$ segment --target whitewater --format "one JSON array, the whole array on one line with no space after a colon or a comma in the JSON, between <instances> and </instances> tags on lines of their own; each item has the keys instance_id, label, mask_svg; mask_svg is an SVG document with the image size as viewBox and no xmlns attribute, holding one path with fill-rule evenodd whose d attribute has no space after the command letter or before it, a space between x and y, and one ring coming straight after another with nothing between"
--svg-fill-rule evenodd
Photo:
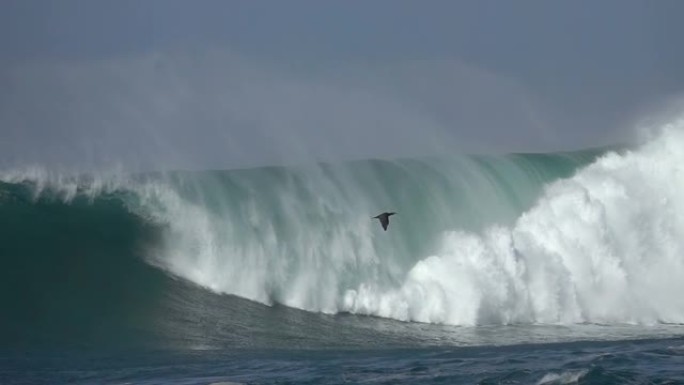
<instances>
[{"instance_id":1,"label":"whitewater","mask_svg":"<svg viewBox=\"0 0 684 385\"><path fill-rule=\"evenodd\" d=\"M668 129L661 137L637 150L622 154L608 153L570 178L548 184L539 200L510 226L491 226L479 233L456 230L445 232L438 240L440 246L436 254L421 260L410 269L400 287L389 290L378 289L371 283L362 283L358 289L346 291L342 308L349 311L413 321L464 325L526 323L568 323L629 324L680 323L684 322L684 282L680 278L684 272L684 215L683 137L680 131Z\"/></svg>"},{"instance_id":2,"label":"whitewater","mask_svg":"<svg viewBox=\"0 0 684 385\"><path fill-rule=\"evenodd\" d=\"M539 154L467 155L323 163L232 170L66 173L43 167L13 168L0 173L0 384L103 383L339 383L682 383L684 303L684 216L684 121L675 120L641 145ZM398 211L386 233L372 217L384 211Z\"/></svg>"},{"instance_id":3,"label":"whitewater","mask_svg":"<svg viewBox=\"0 0 684 385\"><path fill-rule=\"evenodd\" d=\"M470 156L382 161L368 161L223 171L67 176L40 169L9 170L1 175L5 186L23 186L30 202L58 202L63 205L88 204L104 199L121 201L128 211L159 228L159 237L145 245L143 259L150 265L216 293L229 294L268 305L278 304L313 312L369 315L399 320L452 325L567 324L635 324L684 323L684 280L684 194L684 134L681 120L664 127L661 134L638 148L500 157ZM387 209L399 212L385 234L371 217ZM7 206L13 197L6 190L0 199Z\"/></svg>"}]
</instances>

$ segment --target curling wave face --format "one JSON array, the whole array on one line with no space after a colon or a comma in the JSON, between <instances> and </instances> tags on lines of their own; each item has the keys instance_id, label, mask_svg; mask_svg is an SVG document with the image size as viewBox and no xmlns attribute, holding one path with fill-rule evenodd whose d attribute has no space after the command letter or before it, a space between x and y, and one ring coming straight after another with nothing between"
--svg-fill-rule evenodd
<instances>
[{"instance_id":1,"label":"curling wave face","mask_svg":"<svg viewBox=\"0 0 684 385\"><path fill-rule=\"evenodd\" d=\"M639 149L621 154L610 152L569 178L551 183L531 209L525 211L511 226L489 226L479 233L457 230L444 232L439 241L441 247L435 254L416 263L398 288L383 290L370 283L346 293L344 307L350 311L405 320L462 325L527 323L569 324L573 323L626 324L684 323L684 282L680 278L684 272L684 137L680 127L667 127L663 135Z\"/></svg>"},{"instance_id":2,"label":"curling wave face","mask_svg":"<svg viewBox=\"0 0 684 385\"><path fill-rule=\"evenodd\" d=\"M162 184L154 183L137 190L137 197L142 200L141 210L155 222L166 224L162 246L147 256L149 261L165 270L216 292L232 294L267 304L277 303L305 310L325 313L354 312L394 317L398 315L356 306L365 300L356 294L369 287L381 296L401 286L412 269L425 256L437 251L445 232L455 229L478 230L493 222L511 223L532 201L546 183L559 175L569 175L575 167L595 154L586 153L574 155L518 156L507 158L466 158L446 160L408 160L392 162L374 161L296 169L279 168L173 176ZM400 213L389 232L384 233L371 217L379 207L396 209Z\"/></svg>"},{"instance_id":3,"label":"curling wave face","mask_svg":"<svg viewBox=\"0 0 684 385\"><path fill-rule=\"evenodd\" d=\"M149 313L173 285L166 276L179 277L212 292L232 295L269 305L276 303L313 312L366 314L406 321L463 325L526 323L568 324L573 323L684 323L684 280L684 236L684 174L684 133L675 124L656 139L636 150L615 152L603 150L569 153L356 162L226 171L152 173L135 175L64 177L37 170L4 172L0 186L0 206L6 238L0 256L13 273L3 277L4 301L23 310L11 323L14 328L37 314L88 312L84 304L97 301L100 313L122 314ZM399 213L386 234L370 216L388 209ZM62 303L46 303L56 295ZM87 302L73 297L92 296Z\"/></svg>"}]
</instances>

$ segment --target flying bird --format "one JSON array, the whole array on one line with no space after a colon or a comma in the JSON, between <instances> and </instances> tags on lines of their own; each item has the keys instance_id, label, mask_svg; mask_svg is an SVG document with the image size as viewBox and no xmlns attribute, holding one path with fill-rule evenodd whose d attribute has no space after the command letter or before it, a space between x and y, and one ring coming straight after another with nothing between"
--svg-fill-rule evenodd
<instances>
[{"instance_id":1,"label":"flying bird","mask_svg":"<svg viewBox=\"0 0 684 385\"><path fill-rule=\"evenodd\" d=\"M385 212L376 216L372 218L374 219L378 219L380 222L382 226L384 231L386 231L388 227L389 223L389 217L396 214L395 212Z\"/></svg>"}]
</instances>

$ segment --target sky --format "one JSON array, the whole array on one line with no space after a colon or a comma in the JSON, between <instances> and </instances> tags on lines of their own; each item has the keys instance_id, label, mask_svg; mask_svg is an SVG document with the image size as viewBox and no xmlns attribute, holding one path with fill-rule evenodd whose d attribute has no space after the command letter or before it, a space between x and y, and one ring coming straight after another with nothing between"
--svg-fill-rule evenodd
<instances>
[{"instance_id":1,"label":"sky","mask_svg":"<svg viewBox=\"0 0 684 385\"><path fill-rule=\"evenodd\" d=\"M571 150L633 141L636 126L679 99L684 88L684 52L681 48L683 1L648 1L451 1L353 0L349 1L91 0L5 0L0 3L0 167L39 164L74 167L86 165L161 168L230 168L312 161L417 156L441 154Z\"/></svg>"}]
</instances>

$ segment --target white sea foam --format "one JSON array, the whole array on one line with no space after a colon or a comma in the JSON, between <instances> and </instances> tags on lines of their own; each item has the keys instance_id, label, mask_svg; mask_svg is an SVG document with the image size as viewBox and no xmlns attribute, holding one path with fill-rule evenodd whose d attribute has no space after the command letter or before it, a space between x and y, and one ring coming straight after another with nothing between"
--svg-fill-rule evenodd
<instances>
[{"instance_id":1,"label":"white sea foam","mask_svg":"<svg viewBox=\"0 0 684 385\"><path fill-rule=\"evenodd\" d=\"M585 369L581 370L572 370L559 373L546 373L543 377L536 385L566 384L574 384L579 382L588 372L588 370Z\"/></svg>"},{"instance_id":2,"label":"white sea foam","mask_svg":"<svg viewBox=\"0 0 684 385\"><path fill-rule=\"evenodd\" d=\"M411 321L463 325L530 323L557 324L583 323L630 324L684 323L684 186L684 124L678 121L663 129L663 133L639 149L623 153L608 153L571 177L548 184L531 208L507 222L503 214L479 231L465 225L508 206L501 182L466 162L457 163L454 169L427 162L418 165L395 163L387 176L348 167L231 173L212 176L206 173L137 178L123 177L94 178L84 184L82 179L64 178L37 169L3 174L0 179L14 183L29 181L38 195L46 189L59 192L66 203L79 193L92 197L104 192L123 191L134 194L127 202L130 209L163 226L164 242L149 253L150 263L216 292L232 294L268 304L276 302L306 310L333 313L342 311ZM517 188L523 195L530 191L531 180L517 181L525 177L525 171L507 164L506 194ZM386 233L370 218L380 207L403 205ZM402 178L412 178L410 184L391 184Z\"/></svg>"},{"instance_id":3,"label":"white sea foam","mask_svg":"<svg viewBox=\"0 0 684 385\"><path fill-rule=\"evenodd\" d=\"M536 203L509 226L495 224L477 233L456 228L437 236L434 254L424 258L410 255L411 248L401 236L413 235L394 224L387 233L377 233L377 224L367 218L373 201L379 199L354 180L336 175L350 190L341 192L327 177L309 171L303 179L276 186L267 210L253 182L245 182L242 188L255 194L236 206L218 207L207 194L191 203L169 188L156 189L152 195L161 202L155 215L170 226L166 246L159 254L155 263L176 274L218 292L234 294L265 303L277 302L302 309L332 313L342 311L411 321L464 325L528 323L559 324L582 323L631 324L684 323L684 250L684 135L677 123L665 129L661 136L637 150L621 154L609 153L571 177L548 185ZM286 218L280 225L269 209ZM395 222L413 220L406 216L397 218ZM447 205L439 195L440 208ZM445 209L441 215L451 215L452 211ZM431 186L420 186L429 194Z\"/></svg>"},{"instance_id":4,"label":"white sea foam","mask_svg":"<svg viewBox=\"0 0 684 385\"><path fill-rule=\"evenodd\" d=\"M512 227L491 227L481 234L454 231L443 234L440 252L417 263L408 273L404 282L396 289L380 290L369 283L347 291L341 309L357 313L376 315L404 320L464 325L511 323L625 323L629 324L684 323L684 282L681 278L684 273L684 137L681 121L666 128L660 137L637 150L621 155L610 153L568 179L551 184L533 208L523 214Z\"/></svg>"}]
</instances>

